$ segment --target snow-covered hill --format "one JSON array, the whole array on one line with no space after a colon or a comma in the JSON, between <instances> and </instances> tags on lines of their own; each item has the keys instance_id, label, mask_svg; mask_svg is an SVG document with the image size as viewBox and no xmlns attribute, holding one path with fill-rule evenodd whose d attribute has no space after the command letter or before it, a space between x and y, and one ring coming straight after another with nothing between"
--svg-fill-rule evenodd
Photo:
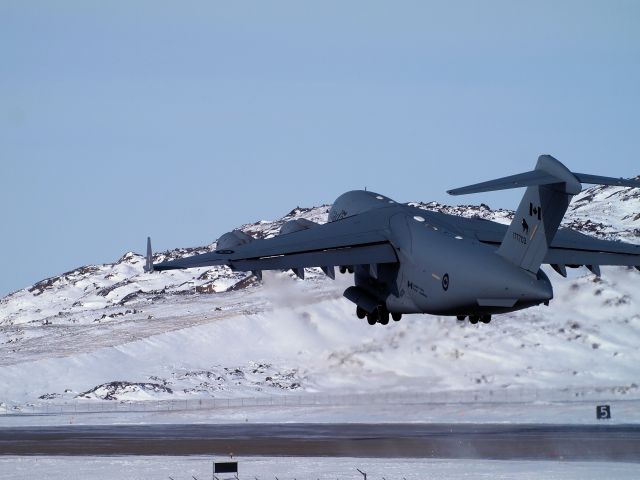
<instances>
[{"instance_id":1,"label":"snow-covered hill","mask_svg":"<svg viewBox=\"0 0 640 480\"><path fill-rule=\"evenodd\" d=\"M409 390L577 386L611 386L626 392L640 384L640 273L626 268L603 268L602 280L581 269L566 280L551 272L556 298L550 305L498 317L489 325L472 325L447 318L414 315L387 326L370 326L354 317L352 304L340 297L351 280L347 274L332 282L317 271L309 271L304 282L289 274L266 274L262 285L246 273L234 273L223 267L143 274L143 256L129 251L113 264L85 266L41 282L0 299L0 400L21 401L80 398L121 399L191 398L218 396L240 396L309 391ZM564 222L586 234L640 243L640 190L595 186L576 197ZM307 209L298 207L279 220L243 225L240 229L261 239L277 234L283 222L297 217L324 223L328 205ZM485 205L452 207L433 203L417 204L423 208L508 223L513 213L489 208ZM216 244L157 253L154 262L212 250Z\"/></svg>"}]
</instances>

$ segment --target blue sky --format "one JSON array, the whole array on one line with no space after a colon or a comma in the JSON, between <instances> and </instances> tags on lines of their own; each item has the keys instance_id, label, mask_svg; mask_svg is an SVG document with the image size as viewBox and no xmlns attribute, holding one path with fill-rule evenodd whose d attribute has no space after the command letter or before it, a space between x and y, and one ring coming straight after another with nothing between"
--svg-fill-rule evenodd
<instances>
[{"instance_id":1,"label":"blue sky","mask_svg":"<svg viewBox=\"0 0 640 480\"><path fill-rule=\"evenodd\" d=\"M635 1L437 2L260 2L47 2L3 0L0 4L0 185L2 216L0 296L80 265L113 261L128 250L143 252L146 235L151 235L156 249L205 244L239 224L279 217L294 207L329 203L343 191L366 186L401 201L415 200L480 203L514 208L522 191L451 198L445 189L531 169L540 153L551 153L576 171L623 176L640 174L640 3Z\"/></svg>"}]
</instances>

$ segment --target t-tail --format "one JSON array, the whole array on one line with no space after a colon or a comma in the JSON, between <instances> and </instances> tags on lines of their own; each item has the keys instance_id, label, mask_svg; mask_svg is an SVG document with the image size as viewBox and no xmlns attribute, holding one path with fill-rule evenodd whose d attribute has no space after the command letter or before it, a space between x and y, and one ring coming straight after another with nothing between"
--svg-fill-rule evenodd
<instances>
[{"instance_id":1,"label":"t-tail","mask_svg":"<svg viewBox=\"0 0 640 480\"><path fill-rule=\"evenodd\" d=\"M501 178L448 191L452 195L457 195L515 188L528 187L497 253L514 264L533 273L537 272L544 259L573 196L581 192L583 183L592 184L640 187L640 181L628 179L605 177L572 172L551 155L541 155L533 171Z\"/></svg>"}]
</instances>

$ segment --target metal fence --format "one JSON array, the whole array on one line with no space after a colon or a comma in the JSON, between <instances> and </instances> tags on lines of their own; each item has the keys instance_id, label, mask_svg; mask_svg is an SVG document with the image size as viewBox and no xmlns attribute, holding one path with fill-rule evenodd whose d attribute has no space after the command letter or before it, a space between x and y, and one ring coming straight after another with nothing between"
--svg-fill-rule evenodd
<instances>
[{"instance_id":1,"label":"metal fence","mask_svg":"<svg viewBox=\"0 0 640 480\"><path fill-rule=\"evenodd\" d=\"M264 396L233 398L190 398L136 401L120 400L101 400L79 399L62 402L44 400L36 403L22 403L0 402L0 415L41 415L132 412L170 412L227 409L320 407L397 405L512 403L609 401L630 400L640 400L640 389L636 384L629 386L589 387L570 387L558 389L513 388L423 392L404 392L341 394L309 394Z\"/></svg>"}]
</instances>

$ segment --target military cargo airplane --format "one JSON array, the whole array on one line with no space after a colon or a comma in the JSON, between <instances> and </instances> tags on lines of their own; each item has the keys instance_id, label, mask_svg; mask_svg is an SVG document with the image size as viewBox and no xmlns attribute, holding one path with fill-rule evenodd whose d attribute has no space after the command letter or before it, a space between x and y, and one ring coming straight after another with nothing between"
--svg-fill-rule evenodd
<instances>
[{"instance_id":1,"label":"military cargo airplane","mask_svg":"<svg viewBox=\"0 0 640 480\"><path fill-rule=\"evenodd\" d=\"M306 267L320 267L328 277L335 279L335 269L354 274L354 285L345 289L344 296L355 304L357 316L371 324L388 324L390 317L397 322L405 314L422 313L455 316L460 320L489 323L492 315L514 311L548 303L554 297L551 282L540 266L547 263L562 276L567 276L567 268L585 266L598 276L602 265L633 266L640 271L640 246L614 241L603 241L559 226L573 196L581 192L583 183L632 187L640 187L639 180L612 178L572 172L550 155L541 155L533 171L450 190L449 194L456 195L526 187L525 193L510 225L428 211L397 202L385 196L369 191L350 191L338 197L331 207L326 224L319 224L303 219L292 220L284 224L277 237L257 240L237 229L218 238L215 251L153 265L150 238L147 242L146 272L225 265L236 271L250 271L260 280L263 270L291 270L303 280Z\"/></svg>"}]
</instances>

